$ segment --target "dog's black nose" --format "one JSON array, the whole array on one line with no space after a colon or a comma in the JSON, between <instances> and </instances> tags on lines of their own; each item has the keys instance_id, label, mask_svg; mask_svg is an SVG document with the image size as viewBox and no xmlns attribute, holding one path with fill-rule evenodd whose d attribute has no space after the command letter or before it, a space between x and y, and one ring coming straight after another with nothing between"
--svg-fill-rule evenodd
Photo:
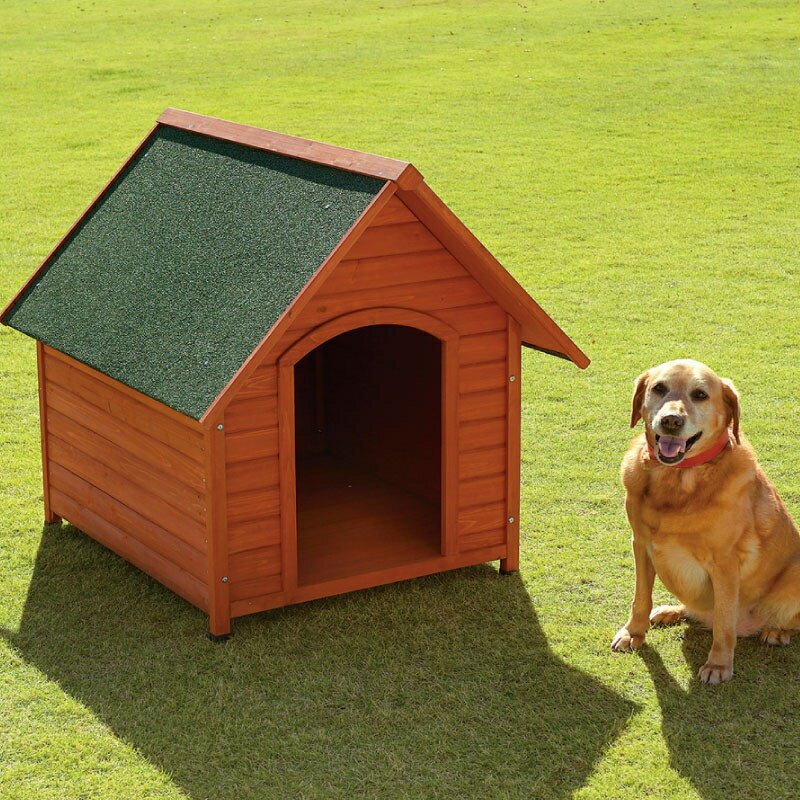
<instances>
[{"instance_id":1,"label":"dog's black nose","mask_svg":"<svg viewBox=\"0 0 800 800\"><path fill-rule=\"evenodd\" d=\"M684 424L685 420L681 415L675 414L668 414L660 418L660 425L663 429L668 430L674 433L680 430L680 429Z\"/></svg>"}]
</instances>

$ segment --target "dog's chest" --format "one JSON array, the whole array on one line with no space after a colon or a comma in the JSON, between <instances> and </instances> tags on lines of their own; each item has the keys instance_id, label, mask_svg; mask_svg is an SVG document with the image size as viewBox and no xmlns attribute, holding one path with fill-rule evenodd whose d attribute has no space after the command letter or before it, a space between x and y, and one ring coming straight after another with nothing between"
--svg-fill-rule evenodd
<instances>
[{"instance_id":1,"label":"dog's chest","mask_svg":"<svg viewBox=\"0 0 800 800\"><path fill-rule=\"evenodd\" d=\"M713 604L713 589L708 573L696 555L676 538L671 536L654 536L649 544L650 555L658 576L667 588L671 592L685 604L701 611Z\"/></svg>"}]
</instances>

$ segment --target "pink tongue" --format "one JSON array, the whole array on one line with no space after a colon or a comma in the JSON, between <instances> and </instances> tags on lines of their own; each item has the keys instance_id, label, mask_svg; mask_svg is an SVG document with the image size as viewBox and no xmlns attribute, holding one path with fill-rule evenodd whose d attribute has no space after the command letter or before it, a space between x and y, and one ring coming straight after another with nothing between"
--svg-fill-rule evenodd
<instances>
[{"instance_id":1,"label":"pink tongue","mask_svg":"<svg viewBox=\"0 0 800 800\"><path fill-rule=\"evenodd\" d=\"M658 442L658 446L661 454L670 459L680 453L684 453L686 449L686 439L682 439L670 436L661 436Z\"/></svg>"}]
</instances>

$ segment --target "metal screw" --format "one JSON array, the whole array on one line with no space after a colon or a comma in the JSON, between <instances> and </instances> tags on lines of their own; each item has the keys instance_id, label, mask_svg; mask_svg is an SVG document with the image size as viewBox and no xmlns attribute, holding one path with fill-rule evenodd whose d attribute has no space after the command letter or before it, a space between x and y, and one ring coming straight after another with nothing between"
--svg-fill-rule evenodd
<instances>
[{"instance_id":1,"label":"metal screw","mask_svg":"<svg viewBox=\"0 0 800 800\"><path fill-rule=\"evenodd\" d=\"M218 430L223 430L223 424L218 424L217 427Z\"/></svg>"},{"instance_id":2,"label":"metal screw","mask_svg":"<svg viewBox=\"0 0 800 800\"><path fill-rule=\"evenodd\" d=\"M512 383L513 382L516 380L516 376L515 375L511 375L509 379Z\"/></svg>"},{"instance_id":3,"label":"metal screw","mask_svg":"<svg viewBox=\"0 0 800 800\"><path fill-rule=\"evenodd\" d=\"M515 520L514 517L509 517L508 519L508 523L514 523Z\"/></svg>"},{"instance_id":4,"label":"metal screw","mask_svg":"<svg viewBox=\"0 0 800 800\"><path fill-rule=\"evenodd\" d=\"M223 576L221 579L221 582L226 583L227 583L229 579L228 578L227 576Z\"/></svg>"}]
</instances>

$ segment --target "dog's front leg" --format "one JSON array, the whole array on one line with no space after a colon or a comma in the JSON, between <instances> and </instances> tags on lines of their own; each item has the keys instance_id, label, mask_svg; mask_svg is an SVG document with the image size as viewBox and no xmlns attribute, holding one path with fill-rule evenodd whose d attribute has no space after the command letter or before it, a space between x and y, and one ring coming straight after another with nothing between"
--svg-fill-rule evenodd
<instances>
[{"instance_id":1,"label":"dog's front leg","mask_svg":"<svg viewBox=\"0 0 800 800\"><path fill-rule=\"evenodd\" d=\"M612 650L621 651L638 649L643 645L646 634L650 626L650 613L652 609L652 593L655 576L655 570L644 541L634 534L632 542L633 547L635 571L635 583L634 596L628 621L617 633L614 637L611 644Z\"/></svg>"},{"instance_id":2,"label":"dog's front leg","mask_svg":"<svg viewBox=\"0 0 800 800\"><path fill-rule=\"evenodd\" d=\"M716 684L729 680L733 674L733 659L736 642L736 633L739 593L739 563L735 557L730 557L712 566L709 571L714 593L713 632L712 646L706 662L700 669L698 675L701 682L709 684Z\"/></svg>"}]
</instances>

